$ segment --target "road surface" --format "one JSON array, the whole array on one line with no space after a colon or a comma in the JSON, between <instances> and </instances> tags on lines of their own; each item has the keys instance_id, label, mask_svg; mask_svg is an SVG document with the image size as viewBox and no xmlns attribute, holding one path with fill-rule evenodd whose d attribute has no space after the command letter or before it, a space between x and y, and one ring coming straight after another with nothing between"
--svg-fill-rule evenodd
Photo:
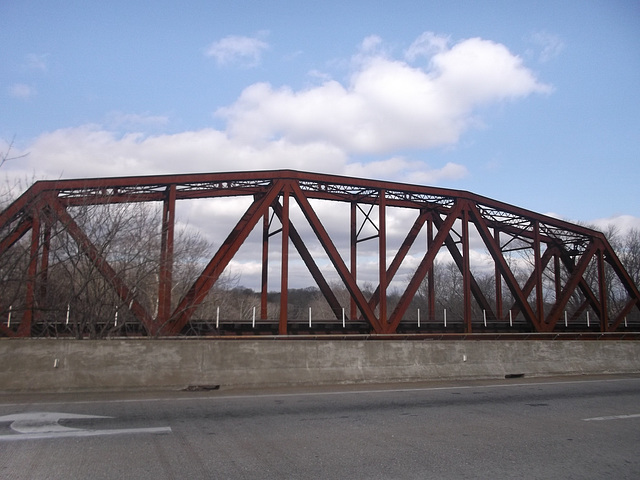
<instances>
[{"instance_id":1,"label":"road surface","mask_svg":"<svg viewBox=\"0 0 640 480\"><path fill-rule=\"evenodd\" d=\"M640 478L640 375L572 378L530 379L365 386L342 386L251 391L221 390L200 392L176 392L37 395L0 395L0 478L33 480L42 479L440 479L539 479Z\"/></svg>"}]
</instances>

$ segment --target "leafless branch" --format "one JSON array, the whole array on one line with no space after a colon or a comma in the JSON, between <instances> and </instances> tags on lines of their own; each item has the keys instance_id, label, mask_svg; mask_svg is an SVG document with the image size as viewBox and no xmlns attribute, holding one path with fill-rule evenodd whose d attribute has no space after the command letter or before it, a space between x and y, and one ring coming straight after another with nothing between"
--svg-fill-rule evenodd
<instances>
[{"instance_id":1,"label":"leafless branch","mask_svg":"<svg viewBox=\"0 0 640 480\"><path fill-rule=\"evenodd\" d=\"M29 154L27 153L20 155L11 155L11 152L14 146L15 140L15 134L8 145L6 152L0 153L0 168L8 161L14 160L26 157Z\"/></svg>"}]
</instances>

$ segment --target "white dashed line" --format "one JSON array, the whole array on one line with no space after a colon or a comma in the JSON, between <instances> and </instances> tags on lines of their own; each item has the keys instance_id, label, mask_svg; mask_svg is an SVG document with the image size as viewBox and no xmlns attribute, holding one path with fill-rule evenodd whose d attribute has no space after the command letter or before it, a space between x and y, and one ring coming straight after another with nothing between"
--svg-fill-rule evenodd
<instances>
[{"instance_id":1,"label":"white dashed line","mask_svg":"<svg viewBox=\"0 0 640 480\"><path fill-rule=\"evenodd\" d=\"M622 415L606 416L583 419L585 421L603 421L614 420L623 419L636 418L640 418L640 414L629 414L627 415Z\"/></svg>"}]
</instances>

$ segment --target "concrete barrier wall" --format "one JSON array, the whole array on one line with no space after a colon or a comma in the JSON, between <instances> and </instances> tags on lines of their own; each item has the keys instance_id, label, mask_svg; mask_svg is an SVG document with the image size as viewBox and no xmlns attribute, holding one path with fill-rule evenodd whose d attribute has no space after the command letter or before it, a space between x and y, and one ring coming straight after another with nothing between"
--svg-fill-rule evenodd
<instances>
[{"instance_id":1,"label":"concrete barrier wall","mask_svg":"<svg viewBox=\"0 0 640 480\"><path fill-rule=\"evenodd\" d=\"M256 340L112 340L4 339L0 341L0 392L140 389L177 389L192 385L215 385L238 387L250 387L302 384L405 382L438 379L473 378L503 378L508 375L536 376L640 372L640 341L456 341Z\"/></svg>"}]
</instances>

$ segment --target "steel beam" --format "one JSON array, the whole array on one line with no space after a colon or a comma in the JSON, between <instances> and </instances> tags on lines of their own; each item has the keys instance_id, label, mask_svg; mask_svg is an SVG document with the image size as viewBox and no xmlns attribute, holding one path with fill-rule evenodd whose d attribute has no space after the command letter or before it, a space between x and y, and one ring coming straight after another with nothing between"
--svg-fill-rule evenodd
<instances>
[{"instance_id":1,"label":"steel beam","mask_svg":"<svg viewBox=\"0 0 640 480\"><path fill-rule=\"evenodd\" d=\"M529 297L535 286L537 279L535 268L529 276L527 280L521 290L525 298L529 298ZM557 252L557 247L550 247L545 250L540 261L541 268L544 270L547 266L549 262L554 256L554 252ZM512 314L518 315L520 311L519 303L516 301L511 307ZM559 297L561 295L556 295L556 302Z\"/></svg>"},{"instance_id":2,"label":"steel beam","mask_svg":"<svg viewBox=\"0 0 640 480\"><path fill-rule=\"evenodd\" d=\"M158 334L169 335L177 335L188 322L196 309L200 305L222 273L260 218L267 212L269 207L280 193L285 185L284 181L280 180L275 182L262 197L255 199L233 229L195 282L176 307L168 323L161 328Z\"/></svg>"},{"instance_id":3,"label":"steel beam","mask_svg":"<svg viewBox=\"0 0 640 480\"><path fill-rule=\"evenodd\" d=\"M261 309L260 318L265 321L268 317L268 274L269 252L269 242L270 220L269 211L267 210L263 216L262 248L261 288Z\"/></svg>"},{"instance_id":4,"label":"steel beam","mask_svg":"<svg viewBox=\"0 0 640 480\"><path fill-rule=\"evenodd\" d=\"M469 224L469 208L465 205L462 209L462 267L463 289L463 300L464 304L463 309L464 324L466 333L472 333L472 318L471 295L471 273L470 269Z\"/></svg>"},{"instance_id":5,"label":"steel beam","mask_svg":"<svg viewBox=\"0 0 640 480\"><path fill-rule=\"evenodd\" d=\"M493 311L492 307L486 298L469 267L465 266L465 259L464 246L463 249L463 253L460 252L455 241L451 235L448 235L444 242L458 268L463 275L466 268L469 268L467 273L469 279L470 291L476 301L482 310L488 312L490 317L495 318L496 316ZM468 227L467 225L466 232L463 232L462 238L468 238L469 234ZM436 226L441 225L442 221L438 216L435 220ZM471 304L469 303L468 308L471 313ZM468 250L466 256L468 259Z\"/></svg>"},{"instance_id":6,"label":"steel beam","mask_svg":"<svg viewBox=\"0 0 640 480\"><path fill-rule=\"evenodd\" d=\"M536 331L542 331L542 321L536 317L512 272L502 254L500 246L496 243L495 239L491 234L487 225L483 222L479 211L475 205L471 205L470 210L470 215L474 220L477 227L478 231L494 261L499 269L502 276L524 315L526 320L534 327Z\"/></svg>"},{"instance_id":7,"label":"steel beam","mask_svg":"<svg viewBox=\"0 0 640 480\"><path fill-rule=\"evenodd\" d=\"M428 317L430 322L435 322L435 308L436 304L435 299L435 275L434 268L430 268L427 273L428 308ZM428 219L427 226L427 251L431 249L433 240L433 223L434 225L433 215Z\"/></svg>"},{"instance_id":8,"label":"steel beam","mask_svg":"<svg viewBox=\"0 0 640 480\"><path fill-rule=\"evenodd\" d=\"M281 255L281 273L280 298L279 335L287 335L288 305L288 282L289 248L289 237L290 231L289 210L290 189L289 185L285 185L282 191L282 211L281 220L282 224Z\"/></svg>"},{"instance_id":9,"label":"steel beam","mask_svg":"<svg viewBox=\"0 0 640 480\"><path fill-rule=\"evenodd\" d=\"M495 315L497 320L503 320L503 305L502 282L502 277L499 269L496 262L494 266L495 291L496 299L496 310ZM501 244L500 237L500 231L496 228L494 228L494 233L495 241L499 248Z\"/></svg>"},{"instance_id":10,"label":"steel beam","mask_svg":"<svg viewBox=\"0 0 640 480\"><path fill-rule=\"evenodd\" d=\"M575 268L570 272L570 276L563 289L561 296L556 302L550 312L547 319L548 331L553 330L553 328L558 321L562 312L565 308L570 299L570 297L583 280L583 275L588 265L597 251L597 247L596 242L592 242L587 249L582 255Z\"/></svg>"},{"instance_id":11,"label":"steel beam","mask_svg":"<svg viewBox=\"0 0 640 480\"><path fill-rule=\"evenodd\" d=\"M535 332L549 332L554 330L563 311L576 293L585 299L573 315L581 315L588 306L597 314L600 332L614 332L633 309L640 309L640 293L604 236L599 232L464 191L287 170L264 171L42 181L36 183L0 214L0 256L9 255L18 242L31 232L30 257L25 270L25 311L17 334L30 335L38 307L43 307L48 279L51 228L58 222L111 285L149 335L177 335L183 329L259 220L263 219L261 318L267 319L268 266L269 208L280 218L282 226L279 334L287 333L289 242L293 244L337 317L341 314L341 307L332 289L306 246L304 237L293 226L289 213L289 201L293 196L350 295L349 318L354 321L359 314L377 335L395 333L422 281L427 285L429 322L435 321L435 290L433 262L438 251L446 245L462 275L465 332L472 332L472 299L495 319L503 319L503 286L507 287L515 299L514 311L523 315ZM132 289L115 271L68 212L68 206L162 201L161 243L159 252L158 313L154 320L132 293ZM234 197L251 196L254 200L186 294L172 310L174 230L176 202L200 198ZM315 200L345 202L350 205L349 241L350 257L348 267L311 204ZM470 222L474 225L494 261L495 311L475 279L471 269ZM393 312L388 312L387 291L426 222L426 251ZM378 243L378 285L372 297L366 300L358 284L358 243L375 237ZM419 211L417 217L397 251L388 251L386 230L392 206ZM504 255L515 247L533 251L533 270L524 286L520 287L507 263ZM609 274L613 274L629 297L613 307L609 299ZM361 229L369 222L378 232L366 238L360 238ZM555 278L548 292L542 278L547 272ZM0 325L0 334L8 336L15 334L14 330ZM585 272L594 266L595 280L585 279ZM546 301L543 296L556 290L554 302ZM378 214L377 226L371 215L376 207ZM358 210L365 216L358 229ZM529 298L534 291L536 300L529 305ZM461 232L454 231L453 224L460 225ZM565 269L570 278L562 280Z\"/></svg>"},{"instance_id":12,"label":"steel beam","mask_svg":"<svg viewBox=\"0 0 640 480\"><path fill-rule=\"evenodd\" d=\"M163 208L161 232L161 244L159 276L158 297L158 310L156 324L159 326L166 324L169 320L171 312L172 288L172 278L174 255L175 206L176 204L176 185L172 184L167 187L166 196L163 202Z\"/></svg>"},{"instance_id":13,"label":"steel beam","mask_svg":"<svg viewBox=\"0 0 640 480\"><path fill-rule=\"evenodd\" d=\"M18 336L26 337L31 335L32 325L35 314L35 294L40 244L40 221L39 212L34 212L32 216L32 222L30 252L26 282L25 305L25 310L17 332Z\"/></svg>"},{"instance_id":14,"label":"steel beam","mask_svg":"<svg viewBox=\"0 0 640 480\"><path fill-rule=\"evenodd\" d=\"M385 277L388 283L392 281L395 275L405 259L411 247L417 238L427 218L431 216L433 212L422 210L414 222L403 242L394 257L386 272ZM380 298L380 285L378 285L369 303L370 307L374 310L377 306Z\"/></svg>"},{"instance_id":15,"label":"steel beam","mask_svg":"<svg viewBox=\"0 0 640 480\"><path fill-rule=\"evenodd\" d=\"M320 220L313 209L304 193L296 183L291 183L292 192L301 208L303 213L335 268L342 281L356 303L364 319L370 323L376 333L385 333L384 327L373 312L353 277L344 263L338 251Z\"/></svg>"},{"instance_id":16,"label":"steel beam","mask_svg":"<svg viewBox=\"0 0 640 480\"><path fill-rule=\"evenodd\" d=\"M603 250L599 249L597 253L597 267L599 291L599 305L598 314L600 321L600 330L604 332L608 331L609 325L609 320L607 304L607 288L605 274L605 264Z\"/></svg>"},{"instance_id":17,"label":"steel beam","mask_svg":"<svg viewBox=\"0 0 640 480\"><path fill-rule=\"evenodd\" d=\"M5 252L19 241L26 233L30 231L33 225L32 218L27 216L24 216L12 231L5 237L0 241L0 256L5 254Z\"/></svg>"},{"instance_id":18,"label":"steel beam","mask_svg":"<svg viewBox=\"0 0 640 480\"><path fill-rule=\"evenodd\" d=\"M350 204L350 274L357 284L357 246L358 242L357 223L357 216L358 206L355 201L351 201ZM355 320L357 317L357 306L354 297L350 296L350 311L349 318Z\"/></svg>"},{"instance_id":19,"label":"steel beam","mask_svg":"<svg viewBox=\"0 0 640 480\"><path fill-rule=\"evenodd\" d=\"M543 289L542 285L543 281L541 257L541 250L540 227L539 221L535 220L533 222L533 229L534 235L533 240L534 262L534 269L536 297L536 313L540 322L545 318Z\"/></svg>"},{"instance_id":20,"label":"steel beam","mask_svg":"<svg viewBox=\"0 0 640 480\"><path fill-rule=\"evenodd\" d=\"M60 204L56 199L49 201L49 205L55 213L57 219L68 233L74 240L82 251L102 275L112 286L116 294L125 305L129 305L129 309L134 316L144 327L148 333L155 334L156 330L156 325L151 316L144 307L137 300L132 290L127 285L124 279L119 276L81 228L69 214L64 206Z\"/></svg>"},{"instance_id":21,"label":"steel beam","mask_svg":"<svg viewBox=\"0 0 640 480\"><path fill-rule=\"evenodd\" d=\"M342 314L341 310L342 308L334 293L305 244L303 239L298 232L290 219L289 224L289 237L309 271L337 319L340 319ZM282 206L277 202L272 205L276 214L279 218L283 218ZM349 318L355 318L355 315Z\"/></svg>"},{"instance_id":22,"label":"steel beam","mask_svg":"<svg viewBox=\"0 0 640 480\"><path fill-rule=\"evenodd\" d=\"M433 268L433 263L437 254L442 246L457 218L462 214L463 202L456 202L447 217L443 222L429 248L408 284L391 316L388 328L386 333L395 332L404 315L416 293L427 272Z\"/></svg>"},{"instance_id":23,"label":"steel beam","mask_svg":"<svg viewBox=\"0 0 640 480\"><path fill-rule=\"evenodd\" d=\"M386 195L385 190L381 190L379 194L378 240L378 253L379 263L378 267L379 283L379 320L386 330L387 328L387 287L388 289L386 258L387 253L386 244Z\"/></svg>"}]
</instances>

